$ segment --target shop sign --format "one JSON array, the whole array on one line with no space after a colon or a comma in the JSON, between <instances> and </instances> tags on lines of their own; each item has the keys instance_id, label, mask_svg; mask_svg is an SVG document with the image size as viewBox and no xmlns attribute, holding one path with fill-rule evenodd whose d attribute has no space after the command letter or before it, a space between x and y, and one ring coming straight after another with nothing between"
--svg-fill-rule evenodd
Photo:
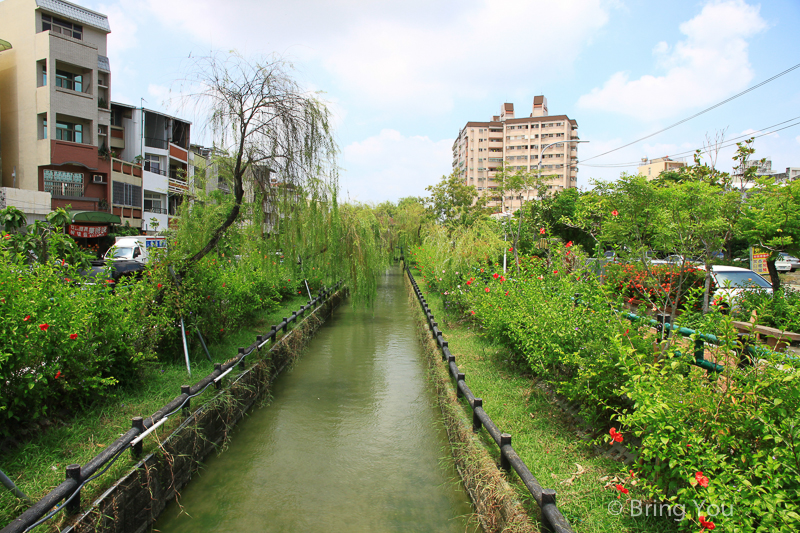
<instances>
[{"instance_id":1,"label":"shop sign","mask_svg":"<svg viewBox=\"0 0 800 533\"><path fill-rule=\"evenodd\" d=\"M761 275L769 275L767 264L770 252L757 247L751 247L750 252L750 269L755 272Z\"/></svg>"},{"instance_id":2,"label":"shop sign","mask_svg":"<svg viewBox=\"0 0 800 533\"><path fill-rule=\"evenodd\" d=\"M108 234L108 226L90 226L71 224L69 227L69 234L74 237L85 238L94 238L103 237Z\"/></svg>"}]
</instances>

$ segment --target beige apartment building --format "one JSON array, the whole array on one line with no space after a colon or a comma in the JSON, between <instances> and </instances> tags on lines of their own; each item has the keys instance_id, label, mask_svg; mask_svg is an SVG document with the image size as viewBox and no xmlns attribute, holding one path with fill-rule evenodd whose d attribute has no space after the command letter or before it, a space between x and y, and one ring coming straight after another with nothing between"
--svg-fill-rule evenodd
<instances>
[{"instance_id":1,"label":"beige apartment building","mask_svg":"<svg viewBox=\"0 0 800 533\"><path fill-rule=\"evenodd\" d=\"M503 166L511 172L521 170L535 173L541 169L542 175L550 178L549 192L554 193L577 185L578 143L561 141L578 141L578 123L565 115L549 115L546 97L534 96L532 111L528 117L515 118L514 104L504 103L501 107L500 114L487 122L469 122L463 127L453 145L453 168L463 176L465 184L475 186L481 195L491 195L489 205L499 211L514 212L526 199L535 197L536 191L517 191L502 198L495 192L501 184L497 172Z\"/></svg>"},{"instance_id":2,"label":"beige apartment building","mask_svg":"<svg viewBox=\"0 0 800 533\"><path fill-rule=\"evenodd\" d=\"M14 46L0 55L0 133L2 156L2 186L7 196L23 204L20 208L31 216L69 205L76 211L111 213L111 156L108 139L111 114L109 105L111 78L106 48L110 27L106 16L62 0L3 0L0 4L0 34Z\"/></svg>"},{"instance_id":3,"label":"beige apartment building","mask_svg":"<svg viewBox=\"0 0 800 533\"><path fill-rule=\"evenodd\" d=\"M675 171L687 165L684 161L670 159L670 158L667 156L655 159L642 158L642 164L638 168L638 174L647 178L647 180L652 180L658 177L662 172L669 171Z\"/></svg>"}]
</instances>

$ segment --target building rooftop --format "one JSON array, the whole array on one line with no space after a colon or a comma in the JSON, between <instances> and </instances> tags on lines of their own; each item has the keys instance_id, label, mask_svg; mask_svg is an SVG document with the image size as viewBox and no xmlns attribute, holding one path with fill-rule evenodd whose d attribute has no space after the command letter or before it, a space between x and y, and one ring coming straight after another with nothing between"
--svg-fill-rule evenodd
<instances>
[{"instance_id":1,"label":"building rooftop","mask_svg":"<svg viewBox=\"0 0 800 533\"><path fill-rule=\"evenodd\" d=\"M82 23L86 25L94 27L110 33L111 31L107 16L87 9L63 0L36 0L37 7Z\"/></svg>"}]
</instances>

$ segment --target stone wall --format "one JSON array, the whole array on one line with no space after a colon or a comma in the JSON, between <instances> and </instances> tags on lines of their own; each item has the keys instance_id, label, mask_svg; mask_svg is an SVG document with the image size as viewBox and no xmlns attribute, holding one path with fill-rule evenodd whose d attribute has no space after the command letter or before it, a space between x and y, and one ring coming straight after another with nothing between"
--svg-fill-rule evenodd
<instances>
[{"instance_id":1,"label":"stone wall","mask_svg":"<svg viewBox=\"0 0 800 533\"><path fill-rule=\"evenodd\" d=\"M250 407L265 395L276 376L297 357L299 353L344 296L340 291L272 345L267 354L255 364L237 376L228 388L218 393L201 407L190 414L170 435L156 451L147 455L126 475L120 479L96 500L88 511L83 512L63 531L73 533L95 532L110 533L141 533L148 530L166 506L191 479L202 461L225 441L230 431Z\"/></svg>"}]
</instances>

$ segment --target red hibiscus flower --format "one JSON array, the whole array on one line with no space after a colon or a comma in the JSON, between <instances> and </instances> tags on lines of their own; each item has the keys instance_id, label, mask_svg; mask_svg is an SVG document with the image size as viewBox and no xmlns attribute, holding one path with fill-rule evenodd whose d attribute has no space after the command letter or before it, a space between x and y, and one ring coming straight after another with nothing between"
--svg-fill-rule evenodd
<instances>
[{"instance_id":1,"label":"red hibiscus flower","mask_svg":"<svg viewBox=\"0 0 800 533\"><path fill-rule=\"evenodd\" d=\"M161 289L160 288L163 286L161 285L163 284L159 283L157 284L157 288Z\"/></svg>"},{"instance_id":2,"label":"red hibiscus flower","mask_svg":"<svg viewBox=\"0 0 800 533\"><path fill-rule=\"evenodd\" d=\"M486 293L489 293L490 291L489 287L486 287L485 290Z\"/></svg>"},{"instance_id":3,"label":"red hibiscus flower","mask_svg":"<svg viewBox=\"0 0 800 533\"><path fill-rule=\"evenodd\" d=\"M468 285L471 285L472 281L473 280L469 280L465 283Z\"/></svg>"},{"instance_id":4,"label":"red hibiscus flower","mask_svg":"<svg viewBox=\"0 0 800 533\"><path fill-rule=\"evenodd\" d=\"M554 270L553 274L554 272L554 274L558 274L558 270Z\"/></svg>"},{"instance_id":5,"label":"red hibiscus flower","mask_svg":"<svg viewBox=\"0 0 800 533\"><path fill-rule=\"evenodd\" d=\"M629 490L622 485L620 484L616 484L615 487L618 491L624 494L629 494Z\"/></svg>"},{"instance_id":6,"label":"red hibiscus flower","mask_svg":"<svg viewBox=\"0 0 800 533\"><path fill-rule=\"evenodd\" d=\"M55 374L54 379L58 379L61 375L61 371L60 370Z\"/></svg>"},{"instance_id":7,"label":"red hibiscus flower","mask_svg":"<svg viewBox=\"0 0 800 533\"><path fill-rule=\"evenodd\" d=\"M72 340L76 340L78 336L76 333L72 333L74 334L70 334L69 337Z\"/></svg>"},{"instance_id":8,"label":"red hibiscus flower","mask_svg":"<svg viewBox=\"0 0 800 533\"><path fill-rule=\"evenodd\" d=\"M567 247L571 247L573 244L572 240L571 242L570 240L565 246Z\"/></svg>"},{"instance_id":9,"label":"red hibiscus flower","mask_svg":"<svg viewBox=\"0 0 800 533\"><path fill-rule=\"evenodd\" d=\"M700 516L699 518L700 526L704 528L709 530L713 530L715 529L715 525L712 521L708 520L707 521L705 516Z\"/></svg>"},{"instance_id":10,"label":"red hibiscus flower","mask_svg":"<svg viewBox=\"0 0 800 533\"><path fill-rule=\"evenodd\" d=\"M475 310L471 311L471 315L475 315L475 311L473 311Z\"/></svg>"},{"instance_id":11,"label":"red hibiscus flower","mask_svg":"<svg viewBox=\"0 0 800 533\"><path fill-rule=\"evenodd\" d=\"M705 476L704 476L702 472L696 472L695 477L696 482L702 487L707 487L709 483L709 478Z\"/></svg>"},{"instance_id":12,"label":"red hibiscus flower","mask_svg":"<svg viewBox=\"0 0 800 533\"><path fill-rule=\"evenodd\" d=\"M28 321L31 317L31 315L27 315L23 320L24 321Z\"/></svg>"},{"instance_id":13,"label":"red hibiscus flower","mask_svg":"<svg viewBox=\"0 0 800 533\"><path fill-rule=\"evenodd\" d=\"M503 276L501 276L500 279L501 282L503 282L507 279Z\"/></svg>"},{"instance_id":14,"label":"red hibiscus flower","mask_svg":"<svg viewBox=\"0 0 800 533\"><path fill-rule=\"evenodd\" d=\"M616 429L612 427L609 432L612 438L612 441L617 442L621 442L623 441L623 437L621 433L617 432L617 430Z\"/></svg>"},{"instance_id":15,"label":"red hibiscus flower","mask_svg":"<svg viewBox=\"0 0 800 533\"><path fill-rule=\"evenodd\" d=\"M40 330L45 331L49 328L49 324L45 323L39 325Z\"/></svg>"},{"instance_id":16,"label":"red hibiscus flower","mask_svg":"<svg viewBox=\"0 0 800 533\"><path fill-rule=\"evenodd\" d=\"M540 228L539 233L543 235L546 233L546 232L545 228Z\"/></svg>"},{"instance_id":17,"label":"red hibiscus flower","mask_svg":"<svg viewBox=\"0 0 800 533\"><path fill-rule=\"evenodd\" d=\"M619 214L617 210L616 209L611 212L612 216L616 217Z\"/></svg>"},{"instance_id":18,"label":"red hibiscus flower","mask_svg":"<svg viewBox=\"0 0 800 533\"><path fill-rule=\"evenodd\" d=\"M510 247L508 251L511 252L513 251L513 247Z\"/></svg>"},{"instance_id":19,"label":"red hibiscus flower","mask_svg":"<svg viewBox=\"0 0 800 533\"><path fill-rule=\"evenodd\" d=\"M499 275L498 273L494 273L493 276L494 279L496 279L500 276Z\"/></svg>"}]
</instances>

